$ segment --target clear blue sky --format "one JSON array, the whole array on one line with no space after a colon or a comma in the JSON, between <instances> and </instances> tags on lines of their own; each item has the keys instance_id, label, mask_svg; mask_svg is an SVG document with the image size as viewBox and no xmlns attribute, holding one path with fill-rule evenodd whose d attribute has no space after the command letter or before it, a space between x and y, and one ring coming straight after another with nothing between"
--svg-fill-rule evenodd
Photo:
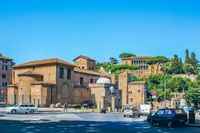
<instances>
[{"instance_id":1,"label":"clear blue sky","mask_svg":"<svg viewBox=\"0 0 200 133\"><path fill-rule=\"evenodd\" d=\"M63 59L70 62L78 55L85 55L95 59L98 61L107 61L111 56L116 57L123 52L130 52L139 55L163 55L171 58L175 53L183 57L184 57L184 52L187 47L190 51L194 51L200 60L200 0L186 0L120 0L59 0L0 0L0 52L14 59L15 63L22 63L26 61L45 58L56 57Z\"/></svg>"}]
</instances>

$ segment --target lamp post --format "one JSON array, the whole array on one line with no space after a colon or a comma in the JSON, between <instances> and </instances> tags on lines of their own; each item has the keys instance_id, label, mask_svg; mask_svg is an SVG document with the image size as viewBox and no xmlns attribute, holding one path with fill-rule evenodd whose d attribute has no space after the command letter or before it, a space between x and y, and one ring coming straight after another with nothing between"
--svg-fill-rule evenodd
<instances>
[{"instance_id":1,"label":"lamp post","mask_svg":"<svg viewBox=\"0 0 200 133\"><path fill-rule=\"evenodd\" d=\"M115 107L115 101L116 91L114 86L112 86L110 87L111 101L111 109L114 113Z\"/></svg>"}]
</instances>

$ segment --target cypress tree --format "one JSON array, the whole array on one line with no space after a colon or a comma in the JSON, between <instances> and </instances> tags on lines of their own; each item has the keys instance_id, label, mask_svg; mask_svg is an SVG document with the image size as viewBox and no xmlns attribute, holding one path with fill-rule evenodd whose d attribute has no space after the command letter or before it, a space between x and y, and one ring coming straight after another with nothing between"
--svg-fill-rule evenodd
<instances>
[{"instance_id":1,"label":"cypress tree","mask_svg":"<svg viewBox=\"0 0 200 133\"><path fill-rule=\"evenodd\" d=\"M185 63L191 64L189 63L191 63L189 54L189 50L187 49L186 48L185 55Z\"/></svg>"}]
</instances>

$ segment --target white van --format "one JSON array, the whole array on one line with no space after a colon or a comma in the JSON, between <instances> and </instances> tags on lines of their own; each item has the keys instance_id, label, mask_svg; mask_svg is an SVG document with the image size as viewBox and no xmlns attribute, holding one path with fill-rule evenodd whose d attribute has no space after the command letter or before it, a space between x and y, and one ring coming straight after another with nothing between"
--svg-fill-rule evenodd
<instances>
[{"instance_id":1,"label":"white van","mask_svg":"<svg viewBox=\"0 0 200 133\"><path fill-rule=\"evenodd\" d=\"M144 104L140 105L140 113L144 115L149 115L150 113L151 106L148 104Z\"/></svg>"}]
</instances>

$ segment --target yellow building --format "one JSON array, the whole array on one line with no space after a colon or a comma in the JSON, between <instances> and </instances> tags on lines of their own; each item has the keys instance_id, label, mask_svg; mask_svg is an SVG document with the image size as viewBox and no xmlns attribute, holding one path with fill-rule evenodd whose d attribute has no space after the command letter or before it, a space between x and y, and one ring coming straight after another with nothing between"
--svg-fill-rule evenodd
<instances>
[{"instance_id":1,"label":"yellow building","mask_svg":"<svg viewBox=\"0 0 200 133\"><path fill-rule=\"evenodd\" d=\"M153 58L150 56L137 56L135 57L128 57L122 58L122 64L134 65L139 67L139 69L137 70L132 71L132 73L141 78L151 76L149 75L163 74L162 69L161 71L161 66L157 64L153 65L148 65L146 61L147 60L150 58Z\"/></svg>"}]
</instances>

